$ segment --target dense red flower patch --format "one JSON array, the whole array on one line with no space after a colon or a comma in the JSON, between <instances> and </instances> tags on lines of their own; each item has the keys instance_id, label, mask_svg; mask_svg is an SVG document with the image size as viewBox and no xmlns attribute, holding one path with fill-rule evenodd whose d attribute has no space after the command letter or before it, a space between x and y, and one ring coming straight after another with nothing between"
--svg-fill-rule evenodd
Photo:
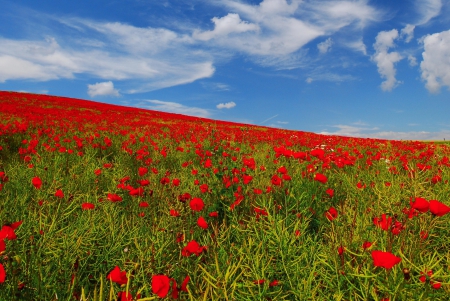
<instances>
[{"instance_id":1,"label":"dense red flower patch","mask_svg":"<svg viewBox=\"0 0 450 301\"><path fill-rule=\"evenodd\" d=\"M11 193L10 187L25 187L31 196L26 200L27 210L42 210L42 215L51 214L50 205L71 206L70 216L75 219L81 216L87 220L96 214L104 215L112 232L116 223L140 225L150 241L160 239L165 242L158 246L147 246L151 255L144 267L140 266L137 250L124 249L101 255L108 259L117 255L123 262L105 260L95 265L103 269L102 275L120 290L114 290L118 300L135 300L140 292L131 282L144 279L152 286L146 293L163 298L177 299L180 293L186 292L190 276L197 281L202 281L202 277L184 274L191 269L211 264L216 271L215 260L230 261L240 240L234 237L230 248L222 248L218 242L225 224L230 227L231 237L239 231L260 228L282 238L279 228L289 233L296 248L322 234L337 260L330 260L326 266L334 268L330 262L336 262L337 276L356 275L362 270L372 273L388 273L379 267L390 270L409 263L394 254L407 258L406 252L420 248L420 255L440 234L437 227L450 211L447 191L450 148L429 143L392 141L321 135L226 122L52 96L7 92L0 92L0 155L2 160L12 158L29 172L23 183L17 184L14 173L0 167L0 193ZM11 248L18 238L33 244L51 234L55 240L65 236L48 224L24 219L24 223L34 224L21 234L20 222L1 221L0 241L0 283L8 282L23 260L10 257ZM286 289L289 284L280 277L287 269L277 270L282 260L272 253L269 266L273 277L258 273L236 284L232 287L262 287L266 290ZM420 277L405 276L439 290L445 282L434 278L433 273L421 262ZM86 183L79 183L77 172L72 172L70 163L76 159L81 168L89 170ZM59 158L57 175L47 173L47 165L43 158L52 155ZM77 253L77 259L88 261L98 255L96 249ZM78 264L73 269L71 283L77 283ZM110 219L109 211L120 212L119 220ZM408 249L407 242L412 236L418 243ZM259 245L264 248L272 242L262 234L265 241ZM175 279L181 276L186 277L179 288ZM82 186L89 186L90 195L80 190ZM130 246L138 246L140 242L130 239ZM295 226L285 226L292 220L296 221ZM125 285L132 286L132 291L125 291ZM300 229L304 221L312 223ZM389 204L393 195L399 199ZM23 284L22 289L26 289L32 284ZM133 219L124 213L130 211ZM248 270L237 272L244 275ZM80 238L79 246L85 242Z\"/></svg>"}]
</instances>

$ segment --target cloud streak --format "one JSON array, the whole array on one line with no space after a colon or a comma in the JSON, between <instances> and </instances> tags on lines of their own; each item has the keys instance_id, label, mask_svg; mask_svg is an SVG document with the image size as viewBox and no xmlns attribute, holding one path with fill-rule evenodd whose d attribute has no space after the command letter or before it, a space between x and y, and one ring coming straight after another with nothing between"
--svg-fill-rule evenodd
<instances>
[{"instance_id":1,"label":"cloud streak","mask_svg":"<svg viewBox=\"0 0 450 301\"><path fill-rule=\"evenodd\" d=\"M95 22L83 19L56 19L57 24L73 34L62 35L56 30L49 30L45 39L38 38L18 40L0 38L0 83L8 80L29 79L39 81L45 81L57 79L70 79L75 78L79 75L86 75L105 80L128 81L128 89L125 93L144 92L193 82L199 79L211 77L215 70L211 56L207 53L191 46L192 39L187 35L180 34L167 29L147 28L141 28L121 23ZM89 38L94 35L96 39Z\"/></svg>"},{"instance_id":2,"label":"cloud streak","mask_svg":"<svg viewBox=\"0 0 450 301\"><path fill-rule=\"evenodd\" d=\"M331 126L338 129L337 131L323 131L319 134L329 135L333 135L353 137L368 138L373 138L393 140L450 140L450 131L444 130L434 132L422 131L382 131L377 127L366 127L350 125L345 125L342 124Z\"/></svg>"},{"instance_id":3,"label":"cloud streak","mask_svg":"<svg viewBox=\"0 0 450 301\"><path fill-rule=\"evenodd\" d=\"M204 117L206 118L211 116L211 112L206 109L195 107L190 107L179 103L157 100L144 100L133 105L141 108L147 109L166 112L186 115L200 117Z\"/></svg>"}]
</instances>

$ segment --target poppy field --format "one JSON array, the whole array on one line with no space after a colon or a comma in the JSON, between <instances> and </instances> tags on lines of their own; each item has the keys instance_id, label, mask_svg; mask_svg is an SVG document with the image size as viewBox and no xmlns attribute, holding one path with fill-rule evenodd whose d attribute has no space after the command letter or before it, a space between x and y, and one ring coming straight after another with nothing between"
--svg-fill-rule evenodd
<instances>
[{"instance_id":1,"label":"poppy field","mask_svg":"<svg viewBox=\"0 0 450 301\"><path fill-rule=\"evenodd\" d=\"M450 149L445 143L367 139L324 135L254 126L52 96L0 91L0 300L279 300L448 300L450 295L450 209L449 205Z\"/></svg>"}]
</instances>

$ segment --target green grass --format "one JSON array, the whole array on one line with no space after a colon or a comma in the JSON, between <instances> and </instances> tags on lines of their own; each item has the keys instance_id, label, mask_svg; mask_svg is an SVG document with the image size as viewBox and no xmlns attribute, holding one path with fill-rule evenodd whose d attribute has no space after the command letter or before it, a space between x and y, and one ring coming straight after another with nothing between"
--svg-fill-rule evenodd
<instances>
[{"instance_id":1,"label":"green grass","mask_svg":"<svg viewBox=\"0 0 450 301\"><path fill-rule=\"evenodd\" d=\"M19 152L20 147L26 148L31 139L38 137L38 128L21 133L0 134L0 169L9 179L0 180L0 226L23 221L15 231L17 240L4 239L6 246L0 257L7 278L0 286L0 300L116 300L119 292L129 291L136 300L157 300L151 278L155 275L166 275L175 280L179 288L186 276L190 277L186 291L179 291L179 300L449 300L450 241L449 215L437 216L428 211L408 218L411 198L420 197L448 204L450 172L442 159L450 153L446 146L433 143L384 142L344 139L325 152L325 158L319 159L311 155L314 145L270 140L255 142L251 137L271 130L252 131L240 142L216 138L230 134L219 128L195 143L189 134L183 139L173 134L175 123L154 136L136 130L134 138L104 131L42 134L28 163ZM390 252L402 261L389 269L375 266L372 254L374 250ZM123 184L138 187L138 180L149 180L142 196L131 196L128 190L117 187L123 177L131 177ZM282 145L288 149L309 153L309 160L277 155L273 148ZM178 197L185 193L203 199L205 206L200 212L191 210L189 201L181 202ZM120 285L106 278L116 265L127 274L128 283ZM198 255L183 256L183 249L193 239L207 250ZM85 140L81 156L72 142L63 142L76 136L85 138L98 132L91 144ZM393 219L386 232L374 224L374 218L384 215ZM277 187L271 180L274 175L283 176L278 170L284 165L290 178ZM75 152L48 151L44 144L56 147L54 137L60 134L59 143ZM337 158L352 157L353 164L339 167ZM337 209L337 218L329 221L325 213L332 207ZM106 136L113 142L108 148L93 147L95 143L103 144ZM107 197L109 193L120 195L123 201L111 202ZM326 184L313 179L318 172L327 176ZM203 230L196 224L201 215L209 227ZM33 186L32 179L37 176L42 180L41 190ZM255 159L255 169L245 166L244 159ZM94 210L82 210L82 203L94 203ZM243 184L243 174L253 176L251 183ZM137 150L145 149L149 153L139 160ZM149 173L139 176L138 169L145 166ZM62 199L54 195L59 188L65 193ZM203 193L199 187L208 184L208 191ZM180 217L171 216L170 209L176 210ZM163 177L169 178L169 184L160 184ZM441 180L433 183L431 179L440 174ZM180 179L180 186L173 185L172 179ZM206 159L211 159L212 167L205 167ZM365 241L373 244L367 249L362 248ZM417 163L430 166L421 171ZM324 136L314 139L325 141L332 138ZM172 285L166 298L170 300L173 290ZM147 202L149 207L139 207L140 202ZM218 217L210 217L209 212L218 212ZM422 282L420 276L432 271ZM403 169L405 158L410 171ZM335 192L331 198L327 192L330 188ZM232 184L227 188L225 184L228 178ZM160 153L166 147L166 157Z\"/></svg>"}]
</instances>

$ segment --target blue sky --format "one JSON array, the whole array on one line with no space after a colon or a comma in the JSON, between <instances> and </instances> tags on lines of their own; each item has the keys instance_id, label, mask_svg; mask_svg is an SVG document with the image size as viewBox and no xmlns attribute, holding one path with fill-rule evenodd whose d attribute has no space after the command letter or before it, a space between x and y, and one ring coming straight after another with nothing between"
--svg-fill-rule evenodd
<instances>
[{"instance_id":1,"label":"blue sky","mask_svg":"<svg viewBox=\"0 0 450 301\"><path fill-rule=\"evenodd\" d=\"M59 0L58 5L48 0L0 0L0 90L23 91L71 97L244 123L320 133L392 139L450 139L450 0L379 0L375 1L355 0L340 1L306 0L145 0Z\"/></svg>"}]
</instances>

